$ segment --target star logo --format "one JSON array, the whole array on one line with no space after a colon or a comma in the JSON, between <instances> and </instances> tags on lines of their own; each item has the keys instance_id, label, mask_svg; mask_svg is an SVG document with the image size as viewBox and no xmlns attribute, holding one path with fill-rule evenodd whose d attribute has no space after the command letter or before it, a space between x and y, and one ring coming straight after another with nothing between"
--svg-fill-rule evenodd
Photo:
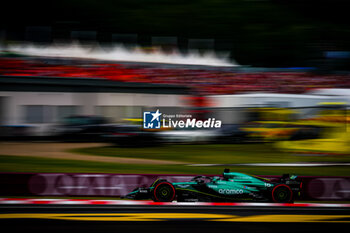
<instances>
[{"instance_id":1,"label":"star logo","mask_svg":"<svg viewBox=\"0 0 350 233\"><path fill-rule=\"evenodd\" d=\"M161 127L160 116L163 114L159 112L159 110L158 108L156 112L143 112L143 128L146 129L159 129Z\"/></svg>"},{"instance_id":2,"label":"star logo","mask_svg":"<svg viewBox=\"0 0 350 233\"><path fill-rule=\"evenodd\" d=\"M163 113L159 113L159 109L156 109L158 110L154 113L151 113L151 114L153 117L151 121L152 122L155 120L159 121L159 116L163 115L161 114Z\"/></svg>"}]
</instances>

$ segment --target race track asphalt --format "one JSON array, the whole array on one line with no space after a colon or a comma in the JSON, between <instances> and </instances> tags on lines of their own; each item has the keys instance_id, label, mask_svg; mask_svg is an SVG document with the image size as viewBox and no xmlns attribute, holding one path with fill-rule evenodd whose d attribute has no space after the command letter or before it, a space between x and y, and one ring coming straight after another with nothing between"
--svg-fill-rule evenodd
<instances>
[{"instance_id":1,"label":"race track asphalt","mask_svg":"<svg viewBox=\"0 0 350 233\"><path fill-rule=\"evenodd\" d=\"M153 232L160 232L164 233L173 232L200 232L204 233L247 232L255 233L264 232L274 233L301 232L342 232L350 226L350 208L310 207L295 207L221 206L189 206L146 206L90 205L0 205L0 225L4 232L42 232L51 233L58 232L62 233L71 232Z\"/></svg>"}]
</instances>

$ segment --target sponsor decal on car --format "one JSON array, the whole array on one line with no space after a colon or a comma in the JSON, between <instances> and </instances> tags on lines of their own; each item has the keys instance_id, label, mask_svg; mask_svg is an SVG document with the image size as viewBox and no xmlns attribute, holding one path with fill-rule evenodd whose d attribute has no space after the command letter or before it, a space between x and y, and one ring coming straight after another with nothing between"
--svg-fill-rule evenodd
<instances>
[{"instance_id":1,"label":"sponsor decal on car","mask_svg":"<svg viewBox=\"0 0 350 233\"><path fill-rule=\"evenodd\" d=\"M234 194L243 194L243 189L219 189L219 193L221 194L225 194L229 195Z\"/></svg>"}]
</instances>

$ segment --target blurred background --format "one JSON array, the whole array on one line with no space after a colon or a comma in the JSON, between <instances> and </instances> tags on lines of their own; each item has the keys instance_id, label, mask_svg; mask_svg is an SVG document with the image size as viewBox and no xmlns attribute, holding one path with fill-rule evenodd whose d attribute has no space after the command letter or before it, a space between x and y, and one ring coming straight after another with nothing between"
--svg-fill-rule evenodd
<instances>
[{"instance_id":1,"label":"blurred background","mask_svg":"<svg viewBox=\"0 0 350 233\"><path fill-rule=\"evenodd\" d=\"M346 1L336 0L307 1L275 0L229 0L215 1L203 0L187 1L171 0L85 1L77 0L48 2L39 0L22 3L12 2L1 3L0 26L0 172L69 172L219 174L224 166L239 171L264 175L273 175L291 172L303 175L349 175L350 134L347 129L350 94L350 32ZM142 129L142 113L160 108L165 111L191 115L199 119L214 118L223 121L220 129L185 129L163 128L156 130Z\"/></svg>"}]
</instances>

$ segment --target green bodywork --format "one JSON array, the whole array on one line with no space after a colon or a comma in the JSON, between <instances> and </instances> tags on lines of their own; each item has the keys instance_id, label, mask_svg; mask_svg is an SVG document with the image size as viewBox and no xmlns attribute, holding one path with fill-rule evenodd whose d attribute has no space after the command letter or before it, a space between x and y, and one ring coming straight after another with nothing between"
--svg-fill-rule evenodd
<instances>
[{"instance_id":1,"label":"green bodywork","mask_svg":"<svg viewBox=\"0 0 350 233\"><path fill-rule=\"evenodd\" d=\"M257 178L252 176L240 173L231 172L223 174L224 180L219 177L213 177L213 179L207 183L203 184L209 189L214 191L209 193L207 192L200 191L194 187L199 183L195 181L187 182L172 183L176 189L180 191L180 190L193 192L220 198L223 196L226 196L226 198L235 198L235 196L241 196L245 194L258 193L274 186L274 184L268 183L261 178Z\"/></svg>"}]
</instances>

